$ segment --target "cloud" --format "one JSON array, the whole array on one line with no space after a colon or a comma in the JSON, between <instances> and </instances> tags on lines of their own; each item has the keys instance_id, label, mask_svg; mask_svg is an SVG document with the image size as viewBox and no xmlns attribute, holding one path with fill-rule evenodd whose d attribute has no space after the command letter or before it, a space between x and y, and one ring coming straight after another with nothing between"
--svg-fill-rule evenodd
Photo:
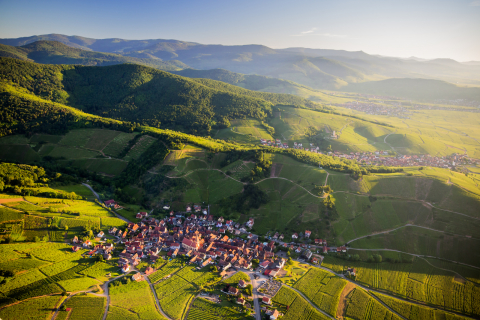
<instances>
[{"instance_id":1,"label":"cloud","mask_svg":"<svg viewBox=\"0 0 480 320\"><path fill-rule=\"evenodd\" d=\"M314 32L318 29L317 28L313 28L307 31L300 32L300 34L290 35L293 36L299 37L306 36L318 36L336 38L344 38L348 36L344 35L335 34L327 33L316 33Z\"/></svg>"},{"instance_id":2,"label":"cloud","mask_svg":"<svg viewBox=\"0 0 480 320\"><path fill-rule=\"evenodd\" d=\"M308 34L313 33L316 29L317 31L317 28L314 28L310 29L311 30L301 32L301 34Z\"/></svg>"},{"instance_id":3,"label":"cloud","mask_svg":"<svg viewBox=\"0 0 480 320\"><path fill-rule=\"evenodd\" d=\"M480 6L480 0L477 0L472 2L471 1L470 6Z\"/></svg>"}]
</instances>

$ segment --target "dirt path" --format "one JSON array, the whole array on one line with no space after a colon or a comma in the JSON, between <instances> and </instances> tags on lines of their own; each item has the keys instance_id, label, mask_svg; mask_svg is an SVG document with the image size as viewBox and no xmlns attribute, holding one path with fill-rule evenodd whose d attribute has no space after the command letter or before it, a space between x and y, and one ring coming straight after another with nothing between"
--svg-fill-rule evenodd
<instances>
[{"instance_id":1,"label":"dirt path","mask_svg":"<svg viewBox=\"0 0 480 320\"><path fill-rule=\"evenodd\" d=\"M20 202L25 200L22 198L7 198L5 199L0 199L0 204L7 203L16 202Z\"/></svg>"},{"instance_id":2,"label":"dirt path","mask_svg":"<svg viewBox=\"0 0 480 320\"><path fill-rule=\"evenodd\" d=\"M95 192L93 188L89 185L85 183L82 183L82 185L83 185L90 189L94 195L98 200L98 201L102 203L101 199L98 194L99 193ZM128 223L131 223L131 221L120 215L113 210L111 210L115 215L116 217Z\"/></svg>"},{"instance_id":3,"label":"dirt path","mask_svg":"<svg viewBox=\"0 0 480 320\"><path fill-rule=\"evenodd\" d=\"M351 291L355 288L355 284L351 282L348 282L341 294L339 302L337 309L336 316L337 319L344 319L346 315L347 298L346 298Z\"/></svg>"},{"instance_id":4,"label":"dirt path","mask_svg":"<svg viewBox=\"0 0 480 320\"><path fill-rule=\"evenodd\" d=\"M147 275L137 269L136 269L142 276L149 285L150 288L153 293L154 298L156 303L157 310L162 314L162 316L170 320L172 320L169 316L165 314L163 310L161 309L160 305L154 286L151 282Z\"/></svg>"}]
</instances>

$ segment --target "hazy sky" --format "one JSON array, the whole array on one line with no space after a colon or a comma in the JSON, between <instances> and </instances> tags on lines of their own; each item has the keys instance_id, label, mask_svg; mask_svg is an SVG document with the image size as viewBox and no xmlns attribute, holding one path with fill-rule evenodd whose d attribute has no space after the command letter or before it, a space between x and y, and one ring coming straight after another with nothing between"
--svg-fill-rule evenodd
<instances>
[{"instance_id":1,"label":"hazy sky","mask_svg":"<svg viewBox=\"0 0 480 320\"><path fill-rule=\"evenodd\" d=\"M416 56L423 58L451 58L461 61L480 60L480 0L395 0L363 1L343 0L298 0L292 1L276 0L244 1L179 0L163 1L159 0L141 1L108 0L56 1L45 0L27 1L18 0L12 1L0 0L0 38L11 38L52 33L99 38L152 39L175 39L210 44L240 45L245 44L262 44L273 48L300 47L353 50L362 50L368 53L402 57Z\"/></svg>"}]
</instances>

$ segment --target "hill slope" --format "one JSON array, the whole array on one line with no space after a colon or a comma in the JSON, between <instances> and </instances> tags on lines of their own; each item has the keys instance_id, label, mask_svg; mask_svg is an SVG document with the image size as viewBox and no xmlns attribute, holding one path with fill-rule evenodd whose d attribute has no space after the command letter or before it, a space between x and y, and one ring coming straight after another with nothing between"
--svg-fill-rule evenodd
<instances>
[{"instance_id":1,"label":"hill slope","mask_svg":"<svg viewBox=\"0 0 480 320\"><path fill-rule=\"evenodd\" d=\"M388 79L380 81L374 81L354 84L350 84L341 90L388 96L394 96L418 100L425 100L448 99L448 100L461 99L475 100L480 101L480 88L476 87L461 87L444 81L429 79L421 79L404 78L400 79Z\"/></svg>"},{"instance_id":2,"label":"hill slope","mask_svg":"<svg viewBox=\"0 0 480 320\"><path fill-rule=\"evenodd\" d=\"M207 134L215 125L225 126L228 119L249 117L262 120L271 113L272 104L297 105L305 107L316 107L312 102L290 95L275 94L256 92L212 80L193 80L143 66L130 64L101 67L94 67L55 65L43 65L7 58L0 58L0 73L2 80L18 90L30 93L49 101L71 106L89 113L126 121L140 123L157 127L161 124L165 127L195 133Z\"/></svg>"},{"instance_id":3,"label":"hill slope","mask_svg":"<svg viewBox=\"0 0 480 320\"><path fill-rule=\"evenodd\" d=\"M170 71L178 70L188 67L179 61L163 61L160 59L127 57L117 54L96 52L88 51L68 46L60 42L54 41L37 41L20 47L16 47L0 44L0 56L4 57L8 57L45 64L77 64L89 66L103 66L127 63L132 63L150 66L161 70Z\"/></svg>"}]
</instances>

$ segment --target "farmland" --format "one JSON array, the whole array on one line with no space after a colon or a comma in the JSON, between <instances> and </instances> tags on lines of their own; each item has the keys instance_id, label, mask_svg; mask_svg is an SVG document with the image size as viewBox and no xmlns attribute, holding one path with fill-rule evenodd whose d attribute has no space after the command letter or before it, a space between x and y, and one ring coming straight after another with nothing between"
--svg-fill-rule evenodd
<instances>
[{"instance_id":1,"label":"farmland","mask_svg":"<svg viewBox=\"0 0 480 320\"><path fill-rule=\"evenodd\" d=\"M178 260L172 260L155 272L148 276L151 282L155 283L161 279L175 272L180 269L182 265L181 264Z\"/></svg>"},{"instance_id":2,"label":"farmland","mask_svg":"<svg viewBox=\"0 0 480 320\"><path fill-rule=\"evenodd\" d=\"M252 317L248 317L244 314L230 308L213 303L211 301L200 298L196 298L189 310L188 316L185 320L215 320L230 319L228 320L252 319Z\"/></svg>"},{"instance_id":3,"label":"farmland","mask_svg":"<svg viewBox=\"0 0 480 320\"><path fill-rule=\"evenodd\" d=\"M452 272L441 270L432 266L422 259L415 259L413 263L391 263L385 262L381 263L349 262L329 257L326 257L322 265L326 267L340 272L343 266L356 268L356 281L369 286L375 288L412 300L427 303L438 308L466 314L478 315L480 304L480 300L476 299L479 293L479 287L472 282L464 280L458 277ZM466 271L461 269L455 269L461 274ZM478 270L475 278L478 282ZM468 269L468 275L472 274Z\"/></svg>"},{"instance_id":4,"label":"farmland","mask_svg":"<svg viewBox=\"0 0 480 320\"><path fill-rule=\"evenodd\" d=\"M110 285L110 290L109 292L111 300L111 306L115 307L113 314L109 312L106 319L115 319L115 313L124 313L128 314L132 313L138 317L138 319L163 319L163 317L157 312L154 299L148 283L145 280L140 282L132 282L125 284L117 285Z\"/></svg>"},{"instance_id":5,"label":"farmland","mask_svg":"<svg viewBox=\"0 0 480 320\"><path fill-rule=\"evenodd\" d=\"M347 282L344 280L328 272L326 272L316 268L312 268L293 286L301 292L320 309L333 316L336 315L337 308L339 301L340 295Z\"/></svg>"},{"instance_id":6,"label":"farmland","mask_svg":"<svg viewBox=\"0 0 480 320\"><path fill-rule=\"evenodd\" d=\"M66 307L71 309L68 319L73 320L79 320L89 318L87 319L98 320L102 319L104 313L106 300L104 297L88 296L80 295L76 295L69 299L65 304ZM67 311L60 311L63 312Z\"/></svg>"},{"instance_id":7,"label":"farmland","mask_svg":"<svg viewBox=\"0 0 480 320\"><path fill-rule=\"evenodd\" d=\"M357 287L349 295L347 304L346 309L346 316L352 319L359 320L367 319L365 320L385 319L400 320L401 318L391 312L368 294L362 289Z\"/></svg>"},{"instance_id":8,"label":"farmland","mask_svg":"<svg viewBox=\"0 0 480 320\"><path fill-rule=\"evenodd\" d=\"M284 305L289 306L288 310L285 314L282 319L293 320L322 320L329 319L328 317L319 312L313 307L303 298L299 294L292 290L284 287L273 297L273 302ZM285 302L290 304L284 304Z\"/></svg>"},{"instance_id":9,"label":"farmland","mask_svg":"<svg viewBox=\"0 0 480 320\"><path fill-rule=\"evenodd\" d=\"M50 296L33 299L26 301L20 303L6 308L0 309L0 318L5 320L12 319L23 319L27 320L42 319L46 320L51 318L54 308L60 300L62 296Z\"/></svg>"}]
</instances>

